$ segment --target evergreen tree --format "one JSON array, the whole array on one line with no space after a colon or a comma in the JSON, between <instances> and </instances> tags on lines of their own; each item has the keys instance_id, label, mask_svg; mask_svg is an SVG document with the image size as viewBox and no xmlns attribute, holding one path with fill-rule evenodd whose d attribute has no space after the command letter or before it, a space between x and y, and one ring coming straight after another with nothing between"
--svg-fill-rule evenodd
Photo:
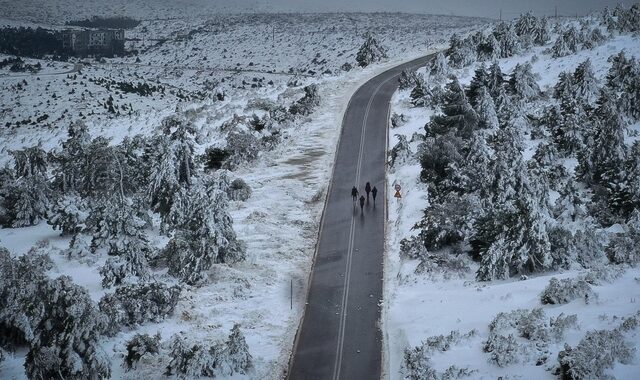
<instances>
[{"instance_id":1,"label":"evergreen tree","mask_svg":"<svg viewBox=\"0 0 640 380\"><path fill-rule=\"evenodd\" d=\"M606 202L610 210L623 218L627 218L636 210L640 210L640 177L637 177L640 173L640 142L636 141L630 149L625 162L619 172L608 173L607 181L603 184L607 192Z\"/></svg>"},{"instance_id":2,"label":"evergreen tree","mask_svg":"<svg viewBox=\"0 0 640 380\"><path fill-rule=\"evenodd\" d=\"M102 285L108 287L121 284L126 279L134 276L146 281L150 276L148 260L155 258L155 254L148 241L144 232L146 224L129 200L106 200L99 201L92 211L87 221L88 229L94 233L91 243L91 251L95 252L98 248L107 247L107 253L110 257L100 271L103 278Z\"/></svg>"},{"instance_id":3,"label":"evergreen tree","mask_svg":"<svg viewBox=\"0 0 640 380\"><path fill-rule=\"evenodd\" d=\"M431 60L427 68L428 69L429 77L437 82L444 81L447 77L450 70L445 56L442 52L438 52L433 60Z\"/></svg>"},{"instance_id":4,"label":"evergreen tree","mask_svg":"<svg viewBox=\"0 0 640 380\"><path fill-rule=\"evenodd\" d=\"M107 357L101 350L99 343L99 337L105 326L105 322L92 301L87 291L72 282L71 278L64 276L57 279L40 282L35 295L41 304L43 317L36 327L37 338L33 341L25 363L25 368L29 378L38 379L51 379L55 378L74 379L104 379L110 377L110 366Z\"/></svg>"},{"instance_id":5,"label":"evergreen tree","mask_svg":"<svg viewBox=\"0 0 640 380\"><path fill-rule=\"evenodd\" d=\"M557 199L553 210L555 218L562 223L574 222L587 216L586 208L579 191L575 182L570 178L564 187L559 191L560 195Z\"/></svg>"},{"instance_id":6,"label":"evergreen tree","mask_svg":"<svg viewBox=\"0 0 640 380\"><path fill-rule=\"evenodd\" d=\"M494 174L490 177L492 182L491 186L492 192L490 199L493 205L507 204L508 200L514 199L516 194L522 191L527 182L526 173L526 168L522 156L524 149L523 137L516 124L516 120L511 120L496 132L491 141L494 153L490 171Z\"/></svg>"},{"instance_id":7,"label":"evergreen tree","mask_svg":"<svg viewBox=\"0 0 640 380\"><path fill-rule=\"evenodd\" d=\"M574 26L571 26L559 36L551 49L551 54L553 58L557 58L566 56L577 52L578 48L579 41L579 37L578 32Z\"/></svg>"},{"instance_id":8,"label":"evergreen tree","mask_svg":"<svg viewBox=\"0 0 640 380\"><path fill-rule=\"evenodd\" d=\"M89 209L86 200L74 194L70 194L61 196L52 207L48 215L47 223L51 225L53 229L61 230L61 235L73 235L83 230L85 226L84 224L89 214Z\"/></svg>"},{"instance_id":9,"label":"evergreen tree","mask_svg":"<svg viewBox=\"0 0 640 380\"><path fill-rule=\"evenodd\" d=\"M449 65L454 68L460 68L468 66L476 60L476 55L475 50L472 45L471 41L467 39L463 39L458 35L454 33L450 39L449 48L446 54L448 58Z\"/></svg>"},{"instance_id":10,"label":"evergreen tree","mask_svg":"<svg viewBox=\"0 0 640 380\"><path fill-rule=\"evenodd\" d=\"M85 164L86 150L91 140L87 126L80 121L69 124L68 133L68 137L66 141L62 143L62 150L58 153L54 155L54 159L58 164L54 171L55 181L56 185L63 193L80 191L82 182L85 172Z\"/></svg>"},{"instance_id":11,"label":"evergreen tree","mask_svg":"<svg viewBox=\"0 0 640 380\"><path fill-rule=\"evenodd\" d=\"M12 151L11 154L13 156L15 163L15 171L17 177L46 176L47 168L47 161L46 152L39 146L28 148L20 150Z\"/></svg>"},{"instance_id":12,"label":"evergreen tree","mask_svg":"<svg viewBox=\"0 0 640 380\"><path fill-rule=\"evenodd\" d=\"M427 104L427 98L429 90L423 80L419 79L410 94L411 104L415 107L425 107Z\"/></svg>"},{"instance_id":13,"label":"evergreen tree","mask_svg":"<svg viewBox=\"0 0 640 380\"><path fill-rule=\"evenodd\" d=\"M514 108L512 102L511 98L504 87L499 87L494 97L492 94L494 101L495 107L498 114L499 120L508 118L511 114Z\"/></svg>"},{"instance_id":14,"label":"evergreen tree","mask_svg":"<svg viewBox=\"0 0 640 380\"><path fill-rule=\"evenodd\" d=\"M460 176L466 180L466 184L463 187L469 192L478 192L483 199L491 187L491 158L491 151L483 134L475 132L470 139L466 141L462 153L464 158L462 162Z\"/></svg>"},{"instance_id":15,"label":"evergreen tree","mask_svg":"<svg viewBox=\"0 0 640 380\"><path fill-rule=\"evenodd\" d=\"M532 72L532 68L530 63L523 64L517 64L512 74L508 83L509 90L512 95L518 99L523 100L530 100L536 98L540 95L540 89L536 81Z\"/></svg>"},{"instance_id":16,"label":"evergreen tree","mask_svg":"<svg viewBox=\"0 0 640 380\"><path fill-rule=\"evenodd\" d=\"M467 97L470 103L475 107L477 104L477 98L479 94L480 89L489 86L489 80L487 70L483 61L475 71L474 76L472 79L466 92Z\"/></svg>"},{"instance_id":17,"label":"evergreen tree","mask_svg":"<svg viewBox=\"0 0 640 380\"><path fill-rule=\"evenodd\" d=\"M481 87L476 102L476 106L475 108L478 115L479 121L479 127L485 129L496 129L499 125L496 109L493 99L489 93L486 87Z\"/></svg>"},{"instance_id":18,"label":"evergreen tree","mask_svg":"<svg viewBox=\"0 0 640 380\"><path fill-rule=\"evenodd\" d=\"M18 178L13 182L7 185L4 202L4 206L7 210L7 218L8 226L13 227L24 227L38 224L46 215L51 202L51 192L49 184L43 175L37 174L31 176Z\"/></svg>"},{"instance_id":19,"label":"evergreen tree","mask_svg":"<svg viewBox=\"0 0 640 380\"><path fill-rule=\"evenodd\" d=\"M489 68L488 73L487 79L486 86L494 100L494 102L505 82L504 76L503 75L499 64L497 61L493 61L493 62Z\"/></svg>"},{"instance_id":20,"label":"evergreen tree","mask_svg":"<svg viewBox=\"0 0 640 380\"><path fill-rule=\"evenodd\" d=\"M606 84L609 89L617 92L622 91L633 83L634 63L634 58L628 59L622 49L619 53L608 58L608 62L610 62L611 66L606 77Z\"/></svg>"},{"instance_id":21,"label":"evergreen tree","mask_svg":"<svg viewBox=\"0 0 640 380\"><path fill-rule=\"evenodd\" d=\"M245 338L240 329L238 324L234 324L234 325L226 342L225 348L221 356L219 373L223 375L230 376L236 373L242 374L246 374L252 369L252 357L249 352L249 348Z\"/></svg>"},{"instance_id":22,"label":"evergreen tree","mask_svg":"<svg viewBox=\"0 0 640 380\"><path fill-rule=\"evenodd\" d=\"M434 116L431 121L425 128L428 136L435 136L450 133L454 133L467 139L478 128L478 116L468 100L462 87L455 76L451 82L446 85L445 92L445 101L442 110L442 115Z\"/></svg>"},{"instance_id":23,"label":"evergreen tree","mask_svg":"<svg viewBox=\"0 0 640 380\"><path fill-rule=\"evenodd\" d=\"M533 273L548 269L552 267L551 247L547 230L547 221L549 217L549 211L545 199L539 198L543 191L533 189L531 184L526 181L521 191L517 193L510 208L500 207L498 212L490 212L488 217L498 220L497 225L502 227L490 234L495 234L487 249L480 249L481 262L477 274L477 279L483 281L507 278L516 274ZM487 226L480 226L479 231L486 231ZM488 225L495 225L495 220Z\"/></svg>"},{"instance_id":24,"label":"evergreen tree","mask_svg":"<svg viewBox=\"0 0 640 380\"><path fill-rule=\"evenodd\" d=\"M164 252L169 268L169 274L177 277L184 282L192 285L200 283L206 278L206 272L216 263L231 263L244 259L244 247L237 239L233 229L232 220L227 211L227 202L225 193L216 188L206 189L198 185L187 191L181 192L181 201L174 203L171 214L177 229L175 235L169 242Z\"/></svg>"},{"instance_id":25,"label":"evergreen tree","mask_svg":"<svg viewBox=\"0 0 640 380\"><path fill-rule=\"evenodd\" d=\"M153 167L150 178L149 190L148 191L150 204L153 211L160 213L161 217L166 217L171 209L173 203L173 199L175 194L181 186L178 175L178 170L176 166L175 154L173 148L165 138L158 146L159 150L157 163Z\"/></svg>"},{"instance_id":26,"label":"evergreen tree","mask_svg":"<svg viewBox=\"0 0 640 380\"><path fill-rule=\"evenodd\" d=\"M583 150L586 138L586 133L589 122L587 114L579 103L571 97L563 98L560 109L561 117L557 128L552 131L552 137L559 150L570 155L579 153Z\"/></svg>"},{"instance_id":27,"label":"evergreen tree","mask_svg":"<svg viewBox=\"0 0 640 380\"><path fill-rule=\"evenodd\" d=\"M178 182L186 186L191 186L193 173L195 170L195 164L193 158L195 147L195 139L196 131L193 125L178 117L173 116L165 119L162 123L162 128L164 135L169 137L171 141L171 148L175 163L175 167L177 171L176 175Z\"/></svg>"},{"instance_id":28,"label":"evergreen tree","mask_svg":"<svg viewBox=\"0 0 640 380\"><path fill-rule=\"evenodd\" d=\"M573 96L586 103L591 103L597 98L599 87L592 67L591 62L588 58L577 67L573 75Z\"/></svg>"},{"instance_id":29,"label":"evergreen tree","mask_svg":"<svg viewBox=\"0 0 640 380\"><path fill-rule=\"evenodd\" d=\"M538 19L531 12L527 12L529 13L521 14L515 23L515 32L519 39L521 46L525 49L530 48L533 44L539 25Z\"/></svg>"},{"instance_id":30,"label":"evergreen tree","mask_svg":"<svg viewBox=\"0 0 640 380\"><path fill-rule=\"evenodd\" d=\"M372 63L377 62L387 57L386 49L384 49L372 35L371 33L367 32L365 35L365 40L363 44L360 48L356 56L356 60L359 66L364 67L368 66Z\"/></svg>"},{"instance_id":31,"label":"evergreen tree","mask_svg":"<svg viewBox=\"0 0 640 380\"><path fill-rule=\"evenodd\" d=\"M478 60L483 61L492 61L500 58L501 54L501 48L500 44L496 38L493 33L487 35L481 32L478 32L482 35L480 41L478 41L476 51L477 49Z\"/></svg>"},{"instance_id":32,"label":"evergreen tree","mask_svg":"<svg viewBox=\"0 0 640 380\"><path fill-rule=\"evenodd\" d=\"M5 347L14 350L21 346L28 345L37 339L37 333L36 328L44 316L44 311L40 304L41 300L35 297L41 283L47 281L46 271L52 269L53 263L50 258L35 251L31 251L17 258L13 258L7 249L0 247L0 344Z\"/></svg>"},{"instance_id":33,"label":"evergreen tree","mask_svg":"<svg viewBox=\"0 0 640 380\"><path fill-rule=\"evenodd\" d=\"M581 158L577 171L582 178L589 183L604 184L610 179L614 178L621 170L626 154L626 146L624 142L624 131L626 126L619 114L614 102L613 95L607 91L602 91L597 103L597 107L594 114L596 118L594 128L593 142L588 148L586 152Z\"/></svg>"},{"instance_id":34,"label":"evergreen tree","mask_svg":"<svg viewBox=\"0 0 640 380\"><path fill-rule=\"evenodd\" d=\"M517 35L513 27L510 23L504 22L499 22L495 27L493 33L496 39L500 44L500 58L508 58L517 54L521 51L520 43Z\"/></svg>"},{"instance_id":35,"label":"evergreen tree","mask_svg":"<svg viewBox=\"0 0 640 380\"><path fill-rule=\"evenodd\" d=\"M573 97L575 90L574 82L573 77L570 73L562 71L559 75L558 81L554 87L554 91L553 95L555 99L559 100L571 98Z\"/></svg>"},{"instance_id":36,"label":"evergreen tree","mask_svg":"<svg viewBox=\"0 0 640 380\"><path fill-rule=\"evenodd\" d=\"M640 65L634 57L627 59L623 51L609 58L609 62L612 64L607 75L607 86L617 97L617 101L618 109L625 114L636 120L640 119Z\"/></svg>"},{"instance_id":37,"label":"evergreen tree","mask_svg":"<svg viewBox=\"0 0 640 380\"><path fill-rule=\"evenodd\" d=\"M168 286L164 284L151 282L144 284L130 284L116 288L115 292L104 295L99 302L99 309L108 319L108 323L105 329L105 333L109 336L115 336L124 326L133 327L148 322L160 322L172 315L179 300L181 289L179 286Z\"/></svg>"},{"instance_id":38,"label":"evergreen tree","mask_svg":"<svg viewBox=\"0 0 640 380\"><path fill-rule=\"evenodd\" d=\"M542 46L546 44L550 41L550 29L548 19L547 17L542 17L539 21L538 26L535 32L534 39L534 43L537 45Z\"/></svg>"}]
</instances>

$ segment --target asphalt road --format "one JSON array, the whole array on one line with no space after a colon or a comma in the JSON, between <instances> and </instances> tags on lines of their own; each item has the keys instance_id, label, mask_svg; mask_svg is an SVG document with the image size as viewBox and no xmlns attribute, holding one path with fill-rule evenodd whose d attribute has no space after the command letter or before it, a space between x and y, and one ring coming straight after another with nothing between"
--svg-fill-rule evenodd
<instances>
[{"instance_id":1,"label":"asphalt road","mask_svg":"<svg viewBox=\"0 0 640 380\"><path fill-rule=\"evenodd\" d=\"M385 179L387 140L387 126L390 100L398 85L398 77L403 69L423 66L433 56L427 56L398 66L371 79L358 89L351 99L345 114L330 187L321 223L319 238L303 322L297 334L294 352L287 377L292 380L338 379L353 380L380 379L382 367L380 317L380 303L382 299L384 248L387 189ZM368 201L362 213L358 204L354 206L350 193L355 184L362 195L367 181L378 188L377 202Z\"/></svg>"}]
</instances>

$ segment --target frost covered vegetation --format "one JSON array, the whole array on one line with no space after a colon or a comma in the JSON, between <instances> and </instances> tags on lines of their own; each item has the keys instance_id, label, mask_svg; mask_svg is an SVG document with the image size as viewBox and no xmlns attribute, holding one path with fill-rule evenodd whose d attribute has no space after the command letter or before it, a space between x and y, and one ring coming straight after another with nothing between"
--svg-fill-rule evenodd
<instances>
[{"instance_id":1,"label":"frost covered vegetation","mask_svg":"<svg viewBox=\"0 0 640 380\"><path fill-rule=\"evenodd\" d=\"M63 62L46 55L42 58L0 56L0 116L0 246L4 246L0 268L0 378L156 378L160 377L277 378L283 375L301 313L321 209L340 124L340 111L359 82L382 70L445 43L452 30L464 30L482 20L420 15L344 14L312 15L245 14L223 15L185 8L178 17L168 12L139 14L149 3L132 1L140 6L127 14L136 21L127 32L129 56L110 59L92 58ZM5 17L26 18L40 23L57 14L54 26L2 20L8 27L55 30L72 17L98 23L130 21L109 19L121 11L116 2L76 2L73 12L61 11L74 2L61 2L45 13L34 10L30 1L12 5ZM295 293L289 300L291 283Z\"/></svg>"},{"instance_id":2,"label":"frost covered vegetation","mask_svg":"<svg viewBox=\"0 0 640 380\"><path fill-rule=\"evenodd\" d=\"M556 375L564 379L603 378L613 367L622 379L626 371L618 366L632 364L638 335L632 330L595 330L585 321L586 335L575 348L560 345L575 339L573 332L566 338L564 330L579 326L585 309L602 307L600 289L618 288L627 304L616 309L619 313L633 312L636 292L616 284L637 275L640 217L640 72L638 32L640 5L619 7L585 19L556 21L525 14L510 22L501 22L465 36L453 35L448 50L416 72L403 72L400 78L400 105L391 119L392 135L397 133L390 154L394 181L409 183L408 197L396 212L414 222L411 232L400 229L396 247L400 250L398 299L414 304L421 297L434 297L426 289L433 278L443 277L446 284L436 286L464 295L455 280L461 278L468 285L495 294L504 280L524 291L539 288L538 302L543 305L567 305L567 310L579 310L575 315L547 318L544 309L501 311L480 337L489 362L464 368L488 376L510 373L517 367L532 377ZM404 376L411 379L452 378L432 368L433 355L412 339L399 367ZM515 291L493 309L481 307L486 314L514 306L540 307L521 300ZM408 322L391 307L391 329ZM565 271L584 274L560 279L546 276ZM482 324L472 326L484 332L487 315L471 318ZM559 61L562 71L547 73ZM440 302L460 302L443 295ZM438 312L424 310L434 320ZM531 368L539 365L546 373ZM396 220L396 226L410 223ZM604 355L596 347L606 347Z\"/></svg>"}]
</instances>

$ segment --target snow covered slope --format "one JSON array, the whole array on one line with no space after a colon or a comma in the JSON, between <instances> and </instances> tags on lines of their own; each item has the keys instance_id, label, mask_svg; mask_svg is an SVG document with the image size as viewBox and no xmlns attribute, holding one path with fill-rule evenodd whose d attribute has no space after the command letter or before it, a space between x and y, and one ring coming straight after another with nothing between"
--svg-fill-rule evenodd
<instances>
[{"instance_id":1,"label":"snow covered slope","mask_svg":"<svg viewBox=\"0 0 640 380\"><path fill-rule=\"evenodd\" d=\"M389 185L401 184L403 198L389 201L388 256L386 265L384 318L389 379L515 378L637 378L640 370L637 354L640 343L638 328L640 288L638 262L639 229L638 171L634 171L639 158L638 84L640 49L637 27L638 5L582 20L561 20L544 26L544 21L525 16L510 25L499 24L466 39L452 39L453 50L430 66L404 76L406 85L396 93L392 102ZM594 151L620 151L621 159L598 180L594 174L602 169ZM571 84L556 86L563 71ZM603 138L606 128L616 129L615 138ZM602 32L603 40L592 41L595 28ZM633 195L618 198L619 188ZM505 80L494 80L499 68ZM573 50L565 42L575 37ZM621 66L629 74L618 75ZM531 42L546 33L539 43Z\"/></svg>"}]
</instances>

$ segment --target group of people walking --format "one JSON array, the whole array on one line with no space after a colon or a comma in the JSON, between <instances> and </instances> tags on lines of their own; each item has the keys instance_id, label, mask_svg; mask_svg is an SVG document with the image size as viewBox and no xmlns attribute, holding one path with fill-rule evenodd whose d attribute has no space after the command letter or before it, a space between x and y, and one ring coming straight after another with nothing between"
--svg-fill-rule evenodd
<instances>
[{"instance_id":1,"label":"group of people walking","mask_svg":"<svg viewBox=\"0 0 640 380\"><path fill-rule=\"evenodd\" d=\"M357 201L359 201L360 208L362 213L365 202L365 198L362 194L358 199L359 191L355 185L352 189L351 193L354 204L354 208ZM368 204L369 200L370 194L372 195L374 204L375 204L377 194L378 190L375 186L371 187L371 185L368 181L365 186L366 197L366 201Z\"/></svg>"}]
</instances>

